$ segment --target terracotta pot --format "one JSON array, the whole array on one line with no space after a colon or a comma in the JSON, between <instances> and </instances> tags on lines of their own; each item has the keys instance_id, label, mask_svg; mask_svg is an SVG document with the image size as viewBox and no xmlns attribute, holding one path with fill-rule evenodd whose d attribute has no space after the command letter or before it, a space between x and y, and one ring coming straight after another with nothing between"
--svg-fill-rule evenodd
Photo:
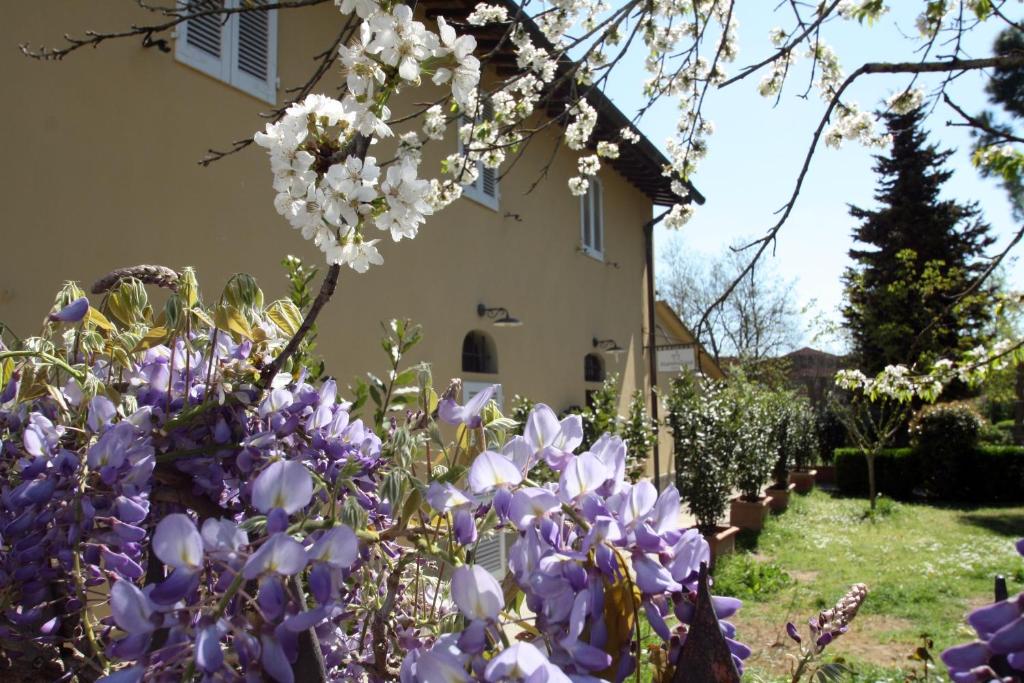
<instances>
[{"instance_id":1,"label":"terracotta pot","mask_svg":"<svg viewBox=\"0 0 1024 683\"><path fill-rule=\"evenodd\" d=\"M814 489L815 477L818 471L812 468L811 470L791 472L789 476L789 482L795 485L795 491L799 494L805 494L810 492Z\"/></svg>"},{"instance_id":2,"label":"terracotta pot","mask_svg":"<svg viewBox=\"0 0 1024 683\"><path fill-rule=\"evenodd\" d=\"M730 509L730 525L744 529L759 531L763 528L764 522L768 515L773 498L769 495L761 497L756 501L747 501L739 497L732 499Z\"/></svg>"},{"instance_id":3,"label":"terracotta pot","mask_svg":"<svg viewBox=\"0 0 1024 683\"><path fill-rule=\"evenodd\" d=\"M713 533L704 536L710 547L712 566L717 557L734 552L735 548L735 539L740 530L737 526L729 526L727 527L717 527Z\"/></svg>"},{"instance_id":4,"label":"terracotta pot","mask_svg":"<svg viewBox=\"0 0 1024 683\"><path fill-rule=\"evenodd\" d=\"M817 473L815 479L816 484L835 484L836 478L836 471L834 465L822 465L817 467Z\"/></svg>"},{"instance_id":5,"label":"terracotta pot","mask_svg":"<svg viewBox=\"0 0 1024 683\"><path fill-rule=\"evenodd\" d=\"M765 493L771 497L770 507L775 512L781 512L787 509L792 491L795 489L795 484L790 483L784 488L768 488Z\"/></svg>"}]
</instances>

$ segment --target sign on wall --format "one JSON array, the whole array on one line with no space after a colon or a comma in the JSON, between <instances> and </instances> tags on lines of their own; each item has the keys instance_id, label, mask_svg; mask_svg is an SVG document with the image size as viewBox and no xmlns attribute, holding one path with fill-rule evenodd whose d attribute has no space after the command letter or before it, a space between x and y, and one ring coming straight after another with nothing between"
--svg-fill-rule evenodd
<instances>
[{"instance_id":1,"label":"sign on wall","mask_svg":"<svg viewBox=\"0 0 1024 683\"><path fill-rule=\"evenodd\" d=\"M668 347L659 347L657 350L657 364L658 372L675 373L680 372L684 369L696 371L696 360L694 346L688 346Z\"/></svg>"}]
</instances>

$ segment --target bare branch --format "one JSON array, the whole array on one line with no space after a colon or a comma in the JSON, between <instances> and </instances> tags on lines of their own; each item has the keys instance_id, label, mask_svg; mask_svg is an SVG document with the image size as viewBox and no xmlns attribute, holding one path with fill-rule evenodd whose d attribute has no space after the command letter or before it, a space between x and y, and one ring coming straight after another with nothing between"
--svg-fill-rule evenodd
<instances>
[{"instance_id":1,"label":"bare branch","mask_svg":"<svg viewBox=\"0 0 1024 683\"><path fill-rule=\"evenodd\" d=\"M770 244L774 243L778 233L789 218L805 181L814 154L826 126L846 90L860 77L867 74L930 73L962 72L990 68L997 66L1018 66L1024 64L1024 53L1012 53L1007 55L965 60L952 59L943 61L884 63L866 63L850 74L836 90L814 132L810 146L805 156L793 190L787 202L780 210L781 216L763 237L743 247L747 249L757 246L756 252L744 269L702 316L698 327L703 327L711 311L724 303L745 276L749 274Z\"/></svg>"},{"instance_id":2,"label":"bare branch","mask_svg":"<svg viewBox=\"0 0 1024 683\"><path fill-rule=\"evenodd\" d=\"M172 19L162 23L140 26L132 25L128 30L111 32L85 31L85 38L79 38L65 33L64 38L68 45L61 48L48 48L42 46L37 50L33 50L28 42L18 45L23 54L32 58L44 60L60 60L80 48L88 46L95 47L107 40L135 37L142 37L144 46L159 44L162 40L154 40L153 36L170 30L186 21L207 16L226 16L242 13L306 7L323 3L328 0L279 0L278 2L256 5L245 4L231 8L219 6L212 9L195 11L181 11L159 8L143 7L152 11L159 11Z\"/></svg>"}]
</instances>

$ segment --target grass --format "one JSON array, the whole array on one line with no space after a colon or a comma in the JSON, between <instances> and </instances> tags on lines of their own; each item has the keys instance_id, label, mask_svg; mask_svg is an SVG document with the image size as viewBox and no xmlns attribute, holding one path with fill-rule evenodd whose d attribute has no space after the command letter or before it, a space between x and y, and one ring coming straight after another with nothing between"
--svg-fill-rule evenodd
<instances>
[{"instance_id":1,"label":"grass","mask_svg":"<svg viewBox=\"0 0 1024 683\"><path fill-rule=\"evenodd\" d=\"M858 681L902 681L912 668L920 672L920 663L907 660L925 633L935 640L934 656L948 646L971 638L963 618L968 609L992 600L993 578L998 572L1007 576L1011 594L1020 591L1024 582L1024 563L1014 550L1013 542L1024 533L1024 507L974 508L934 506L883 501L874 514L866 514L866 502L818 492L793 499L788 511L772 519L758 536L742 536L738 554L722 558L715 570L715 593L741 597L745 604L736 619L740 640L755 648L749 667L753 677L768 681L785 677L791 644L784 635L784 624L790 620L803 630L809 617L834 604L854 582L867 583L870 593L851 629L828 648L833 657L841 657L855 672L843 679Z\"/></svg>"}]
</instances>

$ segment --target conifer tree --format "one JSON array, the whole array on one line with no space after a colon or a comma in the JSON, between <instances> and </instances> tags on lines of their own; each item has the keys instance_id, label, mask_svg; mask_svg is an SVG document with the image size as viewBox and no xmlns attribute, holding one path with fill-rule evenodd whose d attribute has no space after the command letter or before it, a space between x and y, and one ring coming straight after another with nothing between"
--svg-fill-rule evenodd
<instances>
[{"instance_id":1,"label":"conifer tree","mask_svg":"<svg viewBox=\"0 0 1024 683\"><path fill-rule=\"evenodd\" d=\"M942 186L953 174L943 166L951 153L927 142L927 132L920 127L925 114L919 108L902 114L890 113L884 116L893 141L889 155L876 157L875 171L880 175L875 197L879 206L873 209L850 206L850 214L860 222L852 232L857 244L848 252L854 263L843 275L845 290L844 325L850 333L856 364L866 372L879 372L888 364L928 362L955 355L984 341L991 290L981 286L967 296L961 296L985 266L981 258L993 240L976 204L940 198Z\"/></svg>"}]
</instances>

